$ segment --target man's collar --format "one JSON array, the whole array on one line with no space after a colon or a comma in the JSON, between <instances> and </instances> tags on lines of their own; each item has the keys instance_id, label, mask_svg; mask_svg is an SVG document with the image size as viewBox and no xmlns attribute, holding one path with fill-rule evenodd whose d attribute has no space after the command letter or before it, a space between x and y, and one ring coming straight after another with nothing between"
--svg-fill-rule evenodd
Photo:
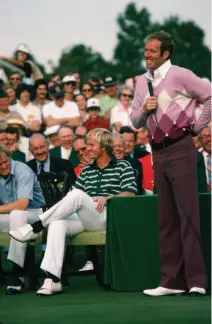
<instances>
[{"instance_id":1,"label":"man's collar","mask_svg":"<svg viewBox=\"0 0 212 324\"><path fill-rule=\"evenodd\" d=\"M117 164L117 160L114 155L112 155L111 160L110 159L109 163L104 169L111 165L113 165ZM90 162L90 167L93 169L99 169L98 165L97 164L95 159L91 164Z\"/></svg>"},{"instance_id":2,"label":"man's collar","mask_svg":"<svg viewBox=\"0 0 212 324\"><path fill-rule=\"evenodd\" d=\"M11 165L10 174L13 175L15 174L15 164L16 162L15 161L11 159Z\"/></svg>"},{"instance_id":3,"label":"man's collar","mask_svg":"<svg viewBox=\"0 0 212 324\"><path fill-rule=\"evenodd\" d=\"M163 79L165 79L167 73L171 66L171 62L170 59L168 60L157 69L153 71L155 75L159 74L162 78ZM150 71L149 69L146 74L146 78L152 81L154 80L154 79L151 72Z\"/></svg>"}]
</instances>

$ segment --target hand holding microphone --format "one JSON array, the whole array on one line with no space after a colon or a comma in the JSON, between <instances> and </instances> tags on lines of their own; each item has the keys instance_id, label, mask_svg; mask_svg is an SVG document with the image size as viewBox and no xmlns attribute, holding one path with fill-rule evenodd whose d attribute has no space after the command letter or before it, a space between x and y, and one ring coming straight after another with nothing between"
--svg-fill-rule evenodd
<instances>
[{"instance_id":1,"label":"hand holding microphone","mask_svg":"<svg viewBox=\"0 0 212 324\"><path fill-rule=\"evenodd\" d=\"M149 112L155 113L155 111L157 108L157 98L158 97L154 96L153 89L151 81L148 81L148 87L150 95L151 96L147 98L145 103L144 106L145 110L147 110Z\"/></svg>"}]
</instances>

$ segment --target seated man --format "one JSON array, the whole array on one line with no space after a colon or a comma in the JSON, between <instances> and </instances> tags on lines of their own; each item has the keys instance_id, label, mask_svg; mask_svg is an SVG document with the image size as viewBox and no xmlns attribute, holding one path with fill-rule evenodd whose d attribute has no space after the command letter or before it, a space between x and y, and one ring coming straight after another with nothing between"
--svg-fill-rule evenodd
<instances>
[{"instance_id":1,"label":"seated man","mask_svg":"<svg viewBox=\"0 0 212 324\"><path fill-rule=\"evenodd\" d=\"M113 152L114 156L118 159L122 159L128 161L131 165L134 171L136 177L137 189L137 193L138 195L142 195L144 192L142 185L143 178L143 174L142 165L137 159L133 158L126 154L125 149L125 142L124 137L120 134L113 134Z\"/></svg>"},{"instance_id":2,"label":"seated man","mask_svg":"<svg viewBox=\"0 0 212 324\"><path fill-rule=\"evenodd\" d=\"M76 180L76 176L72 165L70 161L59 158L58 157L50 156L49 151L48 142L46 138L41 134L35 134L30 137L29 142L29 149L32 154L35 157L27 163L29 167L33 170L36 175L40 174L40 172L52 172L57 173L65 171L68 175L67 184L69 189L72 187Z\"/></svg>"},{"instance_id":3,"label":"seated man","mask_svg":"<svg viewBox=\"0 0 212 324\"><path fill-rule=\"evenodd\" d=\"M9 127L6 129L7 139L7 146L9 149L11 153L11 157L13 160L25 163L26 161L26 157L24 153L19 150L18 141L19 143L19 132L17 128Z\"/></svg>"},{"instance_id":4,"label":"seated man","mask_svg":"<svg viewBox=\"0 0 212 324\"><path fill-rule=\"evenodd\" d=\"M69 126L65 125L61 125L57 133L60 142L60 146L58 146L50 150L50 155L53 156L54 156L68 160L70 160L74 168L78 165L79 161L79 160L72 146L73 142L74 136L73 130Z\"/></svg>"},{"instance_id":5,"label":"seated man","mask_svg":"<svg viewBox=\"0 0 212 324\"><path fill-rule=\"evenodd\" d=\"M105 230L106 220L106 206L107 200L114 196L134 196L137 192L137 188L133 170L129 162L122 160L117 160L112 157L113 146L113 142L111 133L104 129L96 129L88 133L87 140L87 150L90 157L94 162L89 164L83 169L74 186L74 189L65 196L61 201L41 215L39 221L31 225L29 224L16 230L12 230L9 232L12 237L21 242L25 242L37 238L40 232L44 227L48 227L47 247L41 267L48 275L48 279L45 280L43 285L37 292L38 295L50 295L60 292L62 288L60 281L64 255L65 241L66 234L73 236L83 231L92 231ZM72 215L77 212L77 215Z\"/></svg>"},{"instance_id":6,"label":"seated man","mask_svg":"<svg viewBox=\"0 0 212 324\"><path fill-rule=\"evenodd\" d=\"M76 166L74 170L77 177L78 177L82 170L87 164L91 162L91 160L89 156L88 155L87 149L86 138L84 137L79 137L75 139L73 143L73 147L76 153L79 160L79 164Z\"/></svg>"},{"instance_id":7,"label":"seated man","mask_svg":"<svg viewBox=\"0 0 212 324\"><path fill-rule=\"evenodd\" d=\"M38 215L42 213L42 209L41 208L45 203L41 189L36 177L32 170L26 165L20 162L11 160L11 154L8 148L4 144L0 143L0 233L7 233L11 229L15 229L25 224L38 220ZM7 294L16 294L21 292L23 287L23 271L26 249L26 243L20 243L13 239L11 239L9 248L8 259L13 262L13 280L8 282L8 285L6 291Z\"/></svg>"},{"instance_id":8,"label":"seated man","mask_svg":"<svg viewBox=\"0 0 212 324\"><path fill-rule=\"evenodd\" d=\"M207 182L208 191L211 191L211 125L209 124L208 126L203 129L200 133L200 141L202 145L203 151L202 153L204 158L205 166L206 170Z\"/></svg>"},{"instance_id":9,"label":"seated man","mask_svg":"<svg viewBox=\"0 0 212 324\"><path fill-rule=\"evenodd\" d=\"M133 158L138 159L143 157L150 153L146 151L147 150L142 148L138 145L136 145L136 135L135 131L131 128L127 126L123 126L120 130L120 134L122 134L125 140L125 153Z\"/></svg>"}]
</instances>

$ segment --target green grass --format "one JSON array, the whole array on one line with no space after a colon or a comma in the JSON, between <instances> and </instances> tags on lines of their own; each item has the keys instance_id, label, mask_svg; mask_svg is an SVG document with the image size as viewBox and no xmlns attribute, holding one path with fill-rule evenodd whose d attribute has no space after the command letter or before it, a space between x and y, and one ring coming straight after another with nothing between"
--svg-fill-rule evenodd
<instances>
[{"instance_id":1,"label":"green grass","mask_svg":"<svg viewBox=\"0 0 212 324\"><path fill-rule=\"evenodd\" d=\"M96 283L94 276L89 276L85 277L73 277L69 278L70 286L65 288L62 294L49 297L44 297L40 298L35 296L35 292L26 292L17 296L5 296L3 291L4 287L0 286L0 324L23 324L27 323L32 324L73 324L119 324L156 323L169 324L173 323L188 324L203 324L210 323L210 296L199 298L190 298L186 296L176 297L158 297L156 298L146 297L140 293L123 293L103 291Z\"/></svg>"}]
</instances>

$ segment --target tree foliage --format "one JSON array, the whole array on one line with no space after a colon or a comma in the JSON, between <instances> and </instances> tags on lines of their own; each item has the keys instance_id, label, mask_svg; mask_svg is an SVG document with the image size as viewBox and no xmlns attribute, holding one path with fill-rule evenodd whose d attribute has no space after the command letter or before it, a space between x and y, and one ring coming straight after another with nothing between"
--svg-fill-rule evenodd
<instances>
[{"instance_id":1,"label":"tree foliage","mask_svg":"<svg viewBox=\"0 0 212 324\"><path fill-rule=\"evenodd\" d=\"M183 22L177 17L171 17L167 19L161 24L154 22L152 22L150 12L146 9L137 9L135 3L130 3L122 14L119 15L117 20L119 27L118 38L116 47L114 51L114 62L119 73L119 77L123 80L132 76L143 73L143 65L142 65L144 49L145 39L148 34L156 31L163 30L171 34L176 45L176 50L171 63L190 69L195 73L201 77L205 77L210 78L210 61L211 53L207 46L204 43L204 33L202 29L192 21Z\"/></svg>"},{"instance_id":2,"label":"tree foliage","mask_svg":"<svg viewBox=\"0 0 212 324\"><path fill-rule=\"evenodd\" d=\"M64 52L63 53L60 59L58 67L55 70L55 72L63 76L71 72L76 72L80 73L82 82L86 82L91 75L99 76L99 77L108 73L111 73L113 68L112 64L104 60L101 54L94 52L91 47L86 46L82 44L78 44L80 45L73 46L71 49Z\"/></svg>"},{"instance_id":3,"label":"tree foliage","mask_svg":"<svg viewBox=\"0 0 212 324\"><path fill-rule=\"evenodd\" d=\"M171 34L176 44L176 50L172 58L172 63L190 69L201 77L205 77L210 78L211 64L211 53L209 49L204 43L204 31L192 21L182 21L177 17L169 17L161 23L152 21L150 12L145 8L138 9L135 3L129 3L126 7L123 12L118 15L117 19L118 29L116 46L114 50L112 61L107 62L100 53L95 52L92 48L82 44L76 45L62 53L58 66L54 71L63 76L70 72L79 72L83 82L87 80L90 75L96 75L101 77L107 74L115 74L118 79L122 82L126 79L144 72L143 58L145 39L148 34L156 31L163 30Z\"/></svg>"}]
</instances>

